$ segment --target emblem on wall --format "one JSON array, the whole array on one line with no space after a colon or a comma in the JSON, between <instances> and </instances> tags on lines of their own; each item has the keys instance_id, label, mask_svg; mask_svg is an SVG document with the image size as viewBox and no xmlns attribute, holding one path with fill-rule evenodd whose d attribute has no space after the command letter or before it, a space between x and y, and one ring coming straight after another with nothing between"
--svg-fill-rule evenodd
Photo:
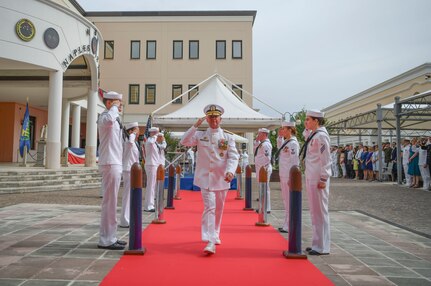
<instances>
[{"instance_id":1,"label":"emblem on wall","mask_svg":"<svg viewBox=\"0 0 431 286\"><path fill-rule=\"evenodd\" d=\"M98 42L97 36L96 38L95 35L92 39L91 44L92 53L95 54L97 54Z\"/></svg>"},{"instance_id":2,"label":"emblem on wall","mask_svg":"<svg viewBox=\"0 0 431 286\"><path fill-rule=\"evenodd\" d=\"M16 32L19 38L22 40L27 42L33 39L35 35L36 31L34 24L29 20L27 19L20 19L16 24Z\"/></svg>"},{"instance_id":3,"label":"emblem on wall","mask_svg":"<svg viewBox=\"0 0 431 286\"><path fill-rule=\"evenodd\" d=\"M44 35L44 41L47 46L51 49L55 49L59 44L59 40L60 40L58 32L53 28L49 28L45 30Z\"/></svg>"}]
</instances>

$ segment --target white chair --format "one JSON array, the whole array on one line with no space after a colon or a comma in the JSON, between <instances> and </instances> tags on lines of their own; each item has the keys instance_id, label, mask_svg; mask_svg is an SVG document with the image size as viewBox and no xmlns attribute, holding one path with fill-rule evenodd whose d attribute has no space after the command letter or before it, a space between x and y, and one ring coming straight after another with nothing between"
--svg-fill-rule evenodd
<instances>
[{"instance_id":1,"label":"white chair","mask_svg":"<svg viewBox=\"0 0 431 286\"><path fill-rule=\"evenodd\" d=\"M393 162L390 162L387 167L384 167L382 171L382 176L383 180L389 180L389 176L392 182L393 180L393 173L392 175Z\"/></svg>"}]
</instances>

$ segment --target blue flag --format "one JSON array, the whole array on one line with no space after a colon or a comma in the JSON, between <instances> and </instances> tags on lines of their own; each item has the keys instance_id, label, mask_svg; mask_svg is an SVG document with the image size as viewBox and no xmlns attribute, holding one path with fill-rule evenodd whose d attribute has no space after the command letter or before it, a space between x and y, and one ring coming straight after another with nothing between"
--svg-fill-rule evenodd
<instances>
[{"instance_id":1,"label":"blue flag","mask_svg":"<svg viewBox=\"0 0 431 286\"><path fill-rule=\"evenodd\" d=\"M26 110L24 116L20 138L19 144L19 148L21 157L23 157L24 150L24 146L27 146L27 153L30 149L30 131L29 118L29 114L28 101L26 105Z\"/></svg>"}]
</instances>

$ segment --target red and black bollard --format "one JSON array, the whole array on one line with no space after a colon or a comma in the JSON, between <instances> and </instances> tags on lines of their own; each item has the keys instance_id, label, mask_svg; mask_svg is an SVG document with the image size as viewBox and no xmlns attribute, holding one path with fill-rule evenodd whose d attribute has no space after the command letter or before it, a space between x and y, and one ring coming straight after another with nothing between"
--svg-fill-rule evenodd
<instances>
[{"instance_id":1,"label":"red and black bollard","mask_svg":"<svg viewBox=\"0 0 431 286\"><path fill-rule=\"evenodd\" d=\"M167 200L166 209L175 209L173 202L174 194L174 186L175 180L174 182L175 169L172 164L171 166L170 164L169 169L168 185Z\"/></svg>"},{"instance_id":2,"label":"red and black bollard","mask_svg":"<svg viewBox=\"0 0 431 286\"><path fill-rule=\"evenodd\" d=\"M157 179L155 199L155 217L153 221L152 220L152 224L165 224L166 220L163 219L164 201L164 185L165 173L163 165L159 165L158 169L157 170Z\"/></svg>"},{"instance_id":3,"label":"red and black bollard","mask_svg":"<svg viewBox=\"0 0 431 286\"><path fill-rule=\"evenodd\" d=\"M242 171L240 166L238 165L236 170L236 174L237 190L237 195L235 199L238 200L243 200L242 187Z\"/></svg>"},{"instance_id":4,"label":"red and black bollard","mask_svg":"<svg viewBox=\"0 0 431 286\"><path fill-rule=\"evenodd\" d=\"M307 259L306 255L302 253L301 244L301 235L302 213L302 175L299 166L293 166L290 170L290 189L289 194L290 198L289 205L289 225L288 246L288 250L283 251L283 255L287 258L292 259Z\"/></svg>"},{"instance_id":5,"label":"red and black bollard","mask_svg":"<svg viewBox=\"0 0 431 286\"><path fill-rule=\"evenodd\" d=\"M143 175L142 168L139 163L134 163L131 168L131 172L130 173L131 177L130 206L130 213L129 236L129 249L124 252L125 255L143 255L146 250L142 245L142 173Z\"/></svg>"},{"instance_id":6,"label":"red and black bollard","mask_svg":"<svg viewBox=\"0 0 431 286\"><path fill-rule=\"evenodd\" d=\"M255 209L252 208L252 169L248 164L245 169L245 208L244 206L243 210L251 211Z\"/></svg>"},{"instance_id":7,"label":"red and black bollard","mask_svg":"<svg viewBox=\"0 0 431 286\"><path fill-rule=\"evenodd\" d=\"M267 192L269 185L267 173L267 171L265 167L261 167L259 171L259 199L258 218L258 222L256 222L256 226L270 226L270 225L267 220L267 198L268 200Z\"/></svg>"}]
</instances>

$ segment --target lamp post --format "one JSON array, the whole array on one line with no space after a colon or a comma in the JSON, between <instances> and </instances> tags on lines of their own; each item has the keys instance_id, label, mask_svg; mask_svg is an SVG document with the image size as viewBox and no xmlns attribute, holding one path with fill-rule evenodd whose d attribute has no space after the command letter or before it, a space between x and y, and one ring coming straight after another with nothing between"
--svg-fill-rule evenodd
<instances>
[{"instance_id":1,"label":"lamp post","mask_svg":"<svg viewBox=\"0 0 431 286\"><path fill-rule=\"evenodd\" d=\"M282 114L282 120L285 121L286 119L286 114L290 115L289 116L289 120L290 122L294 122L298 125L301 123L300 119L298 119L295 121L295 116L298 115L299 112L289 112L287 111Z\"/></svg>"}]
</instances>

